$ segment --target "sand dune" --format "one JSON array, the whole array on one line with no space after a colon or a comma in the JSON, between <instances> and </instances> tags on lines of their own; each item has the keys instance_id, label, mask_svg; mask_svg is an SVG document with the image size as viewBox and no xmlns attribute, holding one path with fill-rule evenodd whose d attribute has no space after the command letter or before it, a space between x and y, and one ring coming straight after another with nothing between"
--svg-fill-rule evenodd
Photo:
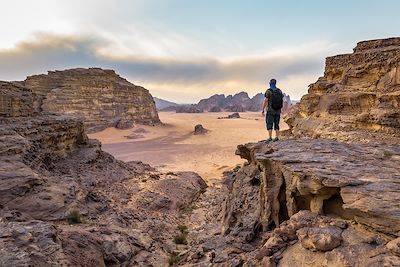
<instances>
[{"instance_id":1,"label":"sand dune","mask_svg":"<svg viewBox=\"0 0 400 267\"><path fill-rule=\"evenodd\" d=\"M236 146L243 143L262 140L267 136L264 119L260 113L249 112L241 113L242 119L218 119L218 117L225 117L230 113L205 113L193 114L166 112L160 112L160 119L166 125L160 126L153 126L136 125L134 129L120 130L113 128L109 128L101 132L88 135L92 138L99 139L103 144L103 149L118 158L125 161L138 160L148 163L164 171L196 171L211 184L220 178L223 171L230 169L244 162L235 154ZM138 128L145 128L144 138L136 139L129 139L125 137ZM195 124L201 124L210 131L204 135L192 135Z\"/></svg>"}]
</instances>

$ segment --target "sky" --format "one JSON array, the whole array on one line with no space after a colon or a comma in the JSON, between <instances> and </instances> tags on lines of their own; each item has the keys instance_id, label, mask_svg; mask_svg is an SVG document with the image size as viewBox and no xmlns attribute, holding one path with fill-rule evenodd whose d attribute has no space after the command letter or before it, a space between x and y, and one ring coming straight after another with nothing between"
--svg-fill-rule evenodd
<instances>
[{"instance_id":1,"label":"sky","mask_svg":"<svg viewBox=\"0 0 400 267\"><path fill-rule=\"evenodd\" d=\"M256 0L52 0L0 0L1 9L0 24L0 80L23 80L29 75L45 73L49 70L58 70L80 67L98 67L116 70L118 74L135 84L144 86L155 96L180 103L193 103L217 93L232 94L242 91L248 92L250 96L265 91L268 81L272 78L278 79L278 86L294 100L307 93L308 85L323 75L325 57L345 53L351 53L357 42L365 40L400 36L400 0Z\"/></svg>"}]
</instances>

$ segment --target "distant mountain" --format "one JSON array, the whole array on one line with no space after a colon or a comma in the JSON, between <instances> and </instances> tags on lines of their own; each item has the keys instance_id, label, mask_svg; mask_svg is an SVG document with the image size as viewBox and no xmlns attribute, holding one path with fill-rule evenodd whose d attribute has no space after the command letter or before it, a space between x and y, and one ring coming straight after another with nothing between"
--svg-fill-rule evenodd
<instances>
[{"instance_id":1,"label":"distant mountain","mask_svg":"<svg viewBox=\"0 0 400 267\"><path fill-rule=\"evenodd\" d=\"M156 108L157 110L161 110L172 107L176 107L180 105L179 104L169 101L155 97L153 97L153 98L155 102Z\"/></svg>"},{"instance_id":2,"label":"distant mountain","mask_svg":"<svg viewBox=\"0 0 400 267\"><path fill-rule=\"evenodd\" d=\"M241 112L252 111L254 112L261 111L262 107L262 103L264 99L264 93L259 93L254 96L250 98L247 92L239 92L238 94L225 96L224 94L215 94L208 98L200 100L197 104L185 105L181 105L160 99L154 98L156 102L156 106L158 110L165 111L175 111L178 113L190 113L213 112L220 112L224 111L229 112ZM292 106L292 101L290 100L290 96L286 95L284 97L284 102L283 113L286 113ZM157 100L161 100L165 103L169 103L160 108L158 103L157 105Z\"/></svg>"},{"instance_id":3,"label":"distant mountain","mask_svg":"<svg viewBox=\"0 0 400 267\"><path fill-rule=\"evenodd\" d=\"M261 106L263 99L263 94L261 93L257 94L252 98L249 97L248 93L244 92L239 92L238 94L225 96L224 94L216 94L206 99L201 99L197 105L197 109L208 112L218 112L225 111L234 112L257 111L261 111Z\"/></svg>"}]
</instances>

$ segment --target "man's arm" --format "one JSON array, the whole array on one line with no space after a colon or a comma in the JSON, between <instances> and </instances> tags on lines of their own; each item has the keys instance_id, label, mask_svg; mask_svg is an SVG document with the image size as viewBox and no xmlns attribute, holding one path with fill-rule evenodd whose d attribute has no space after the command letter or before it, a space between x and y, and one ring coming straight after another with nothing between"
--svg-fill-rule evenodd
<instances>
[{"instance_id":1,"label":"man's arm","mask_svg":"<svg viewBox=\"0 0 400 267\"><path fill-rule=\"evenodd\" d=\"M266 106L267 106L268 101L268 97L265 97L262 104L262 115L264 115Z\"/></svg>"}]
</instances>

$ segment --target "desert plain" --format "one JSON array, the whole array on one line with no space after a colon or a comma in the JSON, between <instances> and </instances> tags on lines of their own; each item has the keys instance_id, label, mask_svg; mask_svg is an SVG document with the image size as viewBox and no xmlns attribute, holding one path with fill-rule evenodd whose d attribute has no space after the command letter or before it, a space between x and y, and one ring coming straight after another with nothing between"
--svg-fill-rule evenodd
<instances>
[{"instance_id":1,"label":"desert plain","mask_svg":"<svg viewBox=\"0 0 400 267\"><path fill-rule=\"evenodd\" d=\"M241 118L230 119L224 118L231 114L227 112L207 113L188 113L160 112L159 115L163 125L150 126L137 124L133 129L121 130L114 128L108 128L100 132L88 135L101 141L103 149L119 159L125 161L141 161L149 164L163 171L195 171L211 185L218 181L221 177L223 172L232 169L238 164L242 164L245 161L235 154L237 144L265 140L267 136L264 117L258 112L248 112L240 113ZM194 135L194 126L200 123L208 132L201 135ZM136 133L141 138L131 139L126 137L140 128L145 129L144 133ZM281 121L281 129L287 129L287 125Z\"/></svg>"}]
</instances>

